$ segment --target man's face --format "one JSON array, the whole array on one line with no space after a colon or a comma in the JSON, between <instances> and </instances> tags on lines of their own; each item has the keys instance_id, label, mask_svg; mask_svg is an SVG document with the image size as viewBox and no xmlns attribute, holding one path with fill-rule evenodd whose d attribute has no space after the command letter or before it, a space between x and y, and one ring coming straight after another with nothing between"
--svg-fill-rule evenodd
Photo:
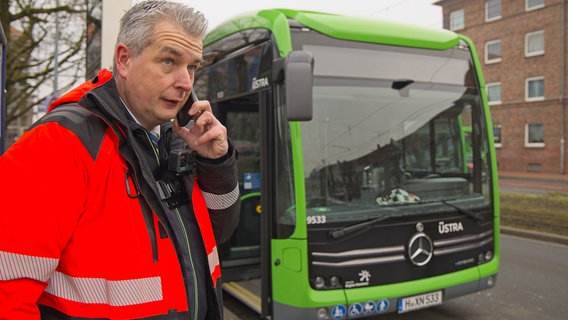
<instances>
[{"instance_id":1,"label":"man's face","mask_svg":"<svg viewBox=\"0 0 568 320\"><path fill-rule=\"evenodd\" d=\"M136 56L126 47L117 49L119 76L124 79L124 85L118 87L121 97L132 112L145 128L149 129L173 119L188 98L193 84L195 72L202 60L202 43L200 39L189 36L171 23L167 22L156 23L150 45L144 49L140 55Z\"/></svg>"}]
</instances>

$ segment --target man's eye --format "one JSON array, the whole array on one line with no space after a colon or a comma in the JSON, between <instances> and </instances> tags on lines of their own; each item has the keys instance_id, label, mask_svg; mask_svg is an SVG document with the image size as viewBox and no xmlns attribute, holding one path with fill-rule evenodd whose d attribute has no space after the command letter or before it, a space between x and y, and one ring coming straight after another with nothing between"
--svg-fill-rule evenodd
<instances>
[{"instance_id":1,"label":"man's eye","mask_svg":"<svg viewBox=\"0 0 568 320\"><path fill-rule=\"evenodd\" d=\"M168 58L164 58L162 62L167 65L169 65L173 64L173 59Z\"/></svg>"},{"instance_id":2,"label":"man's eye","mask_svg":"<svg viewBox=\"0 0 568 320\"><path fill-rule=\"evenodd\" d=\"M188 70L191 71L196 71L198 67L199 66L193 65L189 66L188 65Z\"/></svg>"}]
</instances>

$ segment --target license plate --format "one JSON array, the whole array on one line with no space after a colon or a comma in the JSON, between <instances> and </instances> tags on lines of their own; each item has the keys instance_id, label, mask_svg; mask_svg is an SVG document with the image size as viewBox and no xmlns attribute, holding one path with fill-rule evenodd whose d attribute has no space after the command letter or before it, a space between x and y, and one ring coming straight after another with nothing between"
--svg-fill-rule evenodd
<instances>
[{"instance_id":1,"label":"license plate","mask_svg":"<svg viewBox=\"0 0 568 320\"><path fill-rule=\"evenodd\" d=\"M442 304L442 291L438 291L429 293L410 297L400 299L398 302L398 312L401 313L407 312L432 306Z\"/></svg>"}]
</instances>

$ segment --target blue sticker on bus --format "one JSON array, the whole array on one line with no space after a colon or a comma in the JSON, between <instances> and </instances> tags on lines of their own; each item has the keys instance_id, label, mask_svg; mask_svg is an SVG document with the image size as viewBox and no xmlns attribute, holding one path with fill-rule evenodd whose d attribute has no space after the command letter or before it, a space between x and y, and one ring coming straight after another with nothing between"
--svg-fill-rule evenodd
<instances>
[{"instance_id":1,"label":"blue sticker on bus","mask_svg":"<svg viewBox=\"0 0 568 320\"><path fill-rule=\"evenodd\" d=\"M246 172L244 173L243 174L243 189L246 190L251 190L260 189L260 178L261 176L259 172Z\"/></svg>"},{"instance_id":2,"label":"blue sticker on bus","mask_svg":"<svg viewBox=\"0 0 568 320\"><path fill-rule=\"evenodd\" d=\"M331 317L332 315L333 319L340 320L345 318L346 312L346 307L343 305L338 305L333 308L331 312Z\"/></svg>"},{"instance_id":3,"label":"blue sticker on bus","mask_svg":"<svg viewBox=\"0 0 568 320\"><path fill-rule=\"evenodd\" d=\"M388 309L389 305L389 301L386 299L382 299L378 301L376 307L377 312L380 313L384 312Z\"/></svg>"},{"instance_id":4,"label":"blue sticker on bus","mask_svg":"<svg viewBox=\"0 0 568 320\"><path fill-rule=\"evenodd\" d=\"M363 306L359 303L355 303L357 304L352 304L349 308L349 316L352 317L356 317L360 316L363 310Z\"/></svg>"},{"instance_id":5,"label":"blue sticker on bus","mask_svg":"<svg viewBox=\"0 0 568 320\"><path fill-rule=\"evenodd\" d=\"M369 315L373 313L374 313L375 309L375 302L373 301L369 301L365 303L364 302L363 308L363 312L365 315Z\"/></svg>"}]
</instances>

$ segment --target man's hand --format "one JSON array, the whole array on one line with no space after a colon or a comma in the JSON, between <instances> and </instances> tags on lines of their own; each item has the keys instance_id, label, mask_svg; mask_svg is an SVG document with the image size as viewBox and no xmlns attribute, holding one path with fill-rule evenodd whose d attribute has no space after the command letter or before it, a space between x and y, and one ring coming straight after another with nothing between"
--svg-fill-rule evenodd
<instances>
[{"instance_id":1,"label":"man's hand","mask_svg":"<svg viewBox=\"0 0 568 320\"><path fill-rule=\"evenodd\" d=\"M227 130L218 120L213 114L209 101L205 100L201 100L194 103L190 108L189 113L193 118L193 125L186 127L180 127L176 118L173 126L174 132L184 140L189 147L197 152L199 156L211 159L216 159L225 155L228 151Z\"/></svg>"}]
</instances>

